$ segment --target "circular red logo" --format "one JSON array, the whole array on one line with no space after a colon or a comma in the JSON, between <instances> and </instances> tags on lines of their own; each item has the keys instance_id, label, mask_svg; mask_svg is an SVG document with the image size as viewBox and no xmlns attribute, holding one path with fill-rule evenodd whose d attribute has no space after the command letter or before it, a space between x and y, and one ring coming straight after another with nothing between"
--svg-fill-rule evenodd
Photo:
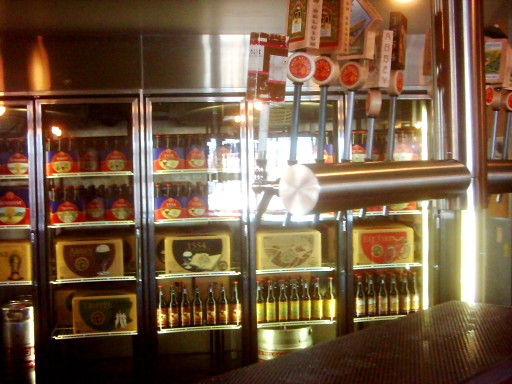
<instances>
[{"instance_id":1,"label":"circular red logo","mask_svg":"<svg viewBox=\"0 0 512 384\"><path fill-rule=\"evenodd\" d=\"M330 64L328 60L324 59L318 59L316 62L316 69L314 74L314 78L318 81L324 81L328 79L331 74L332 70L331 64Z\"/></svg>"},{"instance_id":2,"label":"circular red logo","mask_svg":"<svg viewBox=\"0 0 512 384\"><path fill-rule=\"evenodd\" d=\"M305 78L311 73L312 67L310 59L304 55L297 55L291 59L288 65L290 74L295 77L300 79Z\"/></svg>"},{"instance_id":3,"label":"circular red logo","mask_svg":"<svg viewBox=\"0 0 512 384\"><path fill-rule=\"evenodd\" d=\"M401 93L403 89L404 83L403 73L401 71L397 74L396 83L396 87L398 92Z\"/></svg>"},{"instance_id":4,"label":"circular red logo","mask_svg":"<svg viewBox=\"0 0 512 384\"><path fill-rule=\"evenodd\" d=\"M508 110L512 111L512 92L509 92L506 98L506 106Z\"/></svg>"},{"instance_id":5,"label":"circular red logo","mask_svg":"<svg viewBox=\"0 0 512 384\"><path fill-rule=\"evenodd\" d=\"M489 105L490 105L493 100L493 91L492 87L487 87L485 92L486 104Z\"/></svg>"},{"instance_id":6,"label":"circular red logo","mask_svg":"<svg viewBox=\"0 0 512 384\"><path fill-rule=\"evenodd\" d=\"M343 67L341 74L341 80L342 84L348 87L353 86L358 81L360 76L360 72L358 66L354 64L348 64Z\"/></svg>"}]
</instances>

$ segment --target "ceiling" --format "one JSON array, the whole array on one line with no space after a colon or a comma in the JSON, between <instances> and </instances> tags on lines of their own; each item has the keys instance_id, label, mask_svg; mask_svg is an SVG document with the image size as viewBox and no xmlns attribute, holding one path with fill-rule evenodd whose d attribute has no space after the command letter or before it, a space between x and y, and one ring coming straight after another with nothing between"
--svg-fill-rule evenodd
<instances>
[{"instance_id":1,"label":"ceiling","mask_svg":"<svg viewBox=\"0 0 512 384\"><path fill-rule=\"evenodd\" d=\"M3 32L53 34L85 34L108 33L133 34L175 34L179 33L196 34L247 34L253 31L273 33L284 33L287 0L0 0L0 28ZM430 0L413 0L408 4L402 4L394 0L370 0L384 18L384 26L388 26L388 12L399 10L403 12L408 19L409 33L424 33L425 29L430 26ZM485 0L484 4L486 24L498 22L506 32L511 15L510 0Z\"/></svg>"}]
</instances>

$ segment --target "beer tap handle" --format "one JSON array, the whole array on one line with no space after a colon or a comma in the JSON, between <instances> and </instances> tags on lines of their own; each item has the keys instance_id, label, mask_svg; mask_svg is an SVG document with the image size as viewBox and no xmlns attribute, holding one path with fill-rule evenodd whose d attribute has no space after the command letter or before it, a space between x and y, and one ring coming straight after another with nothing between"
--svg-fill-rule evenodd
<instances>
[{"instance_id":1,"label":"beer tap handle","mask_svg":"<svg viewBox=\"0 0 512 384\"><path fill-rule=\"evenodd\" d=\"M493 119L492 128L490 149L489 158L491 160L495 159L496 151L497 134L499 117L499 112L502 107L502 93L498 90L488 85L485 91L486 104L492 108L493 112Z\"/></svg>"},{"instance_id":2,"label":"beer tap handle","mask_svg":"<svg viewBox=\"0 0 512 384\"><path fill-rule=\"evenodd\" d=\"M506 111L506 122L503 142L502 146L502 150L501 159L506 161L508 157L508 151L512 121L512 92L508 92L502 99L502 105ZM500 193L497 197L497 203L501 203L502 199L502 195Z\"/></svg>"}]
</instances>

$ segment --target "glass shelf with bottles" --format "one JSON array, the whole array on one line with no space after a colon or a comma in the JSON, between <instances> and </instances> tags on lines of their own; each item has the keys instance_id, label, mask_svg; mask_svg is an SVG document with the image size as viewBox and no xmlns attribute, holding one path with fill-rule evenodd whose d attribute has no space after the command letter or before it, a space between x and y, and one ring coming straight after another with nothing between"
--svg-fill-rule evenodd
<instances>
[{"instance_id":1,"label":"glass shelf with bottles","mask_svg":"<svg viewBox=\"0 0 512 384\"><path fill-rule=\"evenodd\" d=\"M19 174L21 175L16 174L8 175L0 174L0 180L28 180L29 176L28 174Z\"/></svg>"},{"instance_id":2,"label":"glass shelf with bottles","mask_svg":"<svg viewBox=\"0 0 512 384\"><path fill-rule=\"evenodd\" d=\"M0 225L0 231L3 230L25 230L30 229L30 224L16 225L6 224L8 225Z\"/></svg>"},{"instance_id":3,"label":"glass shelf with bottles","mask_svg":"<svg viewBox=\"0 0 512 384\"><path fill-rule=\"evenodd\" d=\"M208 285L196 283L194 279L171 282L169 289L164 289L163 285L158 285L157 309L157 325L159 334L182 332L213 330L228 330L241 328L241 304L239 293L238 281L232 281L229 299L226 286L230 284L229 279L225 276L208 276ZM193 294L189 295L187 286L194 286Z\"/></svg>"},{"instance_id":4,"label":"glass shelf with bottles","mask_svg":"<svg viewBox=\"0 0 512 384\"><path fill-rule=\"evenodd\" d=\"M23 280L25 281L0 281L0 286L27 286L32 285L32 281L31 280L29 281Z\"/></svg>"},{"instance_id":5,"label":"glass shelf with bottles","mask_svg":"<svg viewBox=\"0 0 512 384\"><path fill-rule=\"evenodd\" d=\"M72 178L95 177L102 177L125 176L133 176L133 172L129 171L112 171L108 172L76 172L72 173L54 174L46 177L49 179L68 178Z\"/></svg>"},{"instance_id":6,"label":"glass shelf with bottles","mask_svg":"<svg viewBox=\"0 0 512 384\"><path fill-rule=\"evenodd\" d=\"M137 335L137 331L107 332L102 332L82 334L75 334L73 328L55 328L51 337L56 340L72 339L93 338L103 337L122 336L130 336Z\"/></svg>"},{"instance_id":7,"label":"glass shelf with bottles","mask_svg":"<svg viewBox=\"0 0 512 384\"><path fill-rule=\"evenodd\" d=\"M156 279L174 279L179 278L206 277L229 276L236 276L242 274L238 271L234 270L230 270L228 271L217 271L197 272L175 273L161 273L157 275Z\"/></svg>"},{"instance_id":8,"label":"glass shelf with bottles","mask_svg":"<svg viewBox=\"0 0 512 384\"><path fill-rule=\"evenodd\" d=\"M270 279L257 281L256 313L258 328L264 328L286 326L314 324L331 324L335 323L336 300L333 288L333 277L328 277L325 291L323 296L321 292L321 278L312 276L310 280L300 277L297 279Z\"/></svg>"},{"instance_id":9,"label":"glass shelf with bottles","mask_svg":"<svg viewBox=\"0 0 512 384\"><path fill-rule=\"evenodd\" d=\"M273 274L292 273L315 272L329 272L335 270L334 265L329 263L325 263L320 267L314 267L294 268L296 267L291 268L269 269L260 270L256 270L256 275Z\"/></svg>"},{"instance_id":10,"label":"glass shelf with bottles","mask_svg":"<svg viewBox=\"0 0 512 384\"><path fill-rule=\"evenodd\" d=\"M136 276L125 275L127 276L108 276L92 277L80 278L58 279L50 281L51 284L57 284L55 285L66 284L86 283L103 282L126 281L136 281Z\"/></svg>"},{"instance_id":11,"label":"glass shelf with bottles","mask_svg":"<svg viewBox=\"0 0 512 384\"><path fill-rule=\"evenodd\" d=\"M422 264L418 262L413 262L411 263L400 263L378 264L356 265L352 266L354 270L364 270L379 269L398 268L402 268L409 269L413 267L422 267Z\"/></svg>"}]
</instances>

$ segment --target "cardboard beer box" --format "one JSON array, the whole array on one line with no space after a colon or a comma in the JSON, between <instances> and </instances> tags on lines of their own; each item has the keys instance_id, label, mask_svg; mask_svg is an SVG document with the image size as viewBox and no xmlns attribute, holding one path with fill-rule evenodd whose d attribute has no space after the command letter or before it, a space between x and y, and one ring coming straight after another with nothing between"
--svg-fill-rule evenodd
<instances>
[{"instance_id":1,"label":"cardboard beer box","mask_svg":"<svg viewBox=\"0 0 512 384\"><path fill-rule=\"evenodd\" d=\"M56 257L57 279L87 278L107 276L124 276L123 239L119 238L102 239L74 240L60 240L56 241Z\"/></svg>"},{"instance_id":2,"label":"cardboard beer box","mask_svg":"<svg viewBox=\"0 0 512 384\"><path fill-rule=\"evenodd\" d=\"M68 223L85 222L85 216L83 204L83 200L72 200L70 201L50 201L49 205L50 207L50 224L52 225L64 223Z\"/></svg>"},{"instance_id":3,"label":"cardboard beer box","mask_svg":"<svg viewBox=\"0 0 512 384\"><path fill-rule=\"evenodd\" d=\"M405 70L406 48L407 24L407 18L400 12L391 12L390 15L389 30L393 31L393 43L392 54L391 69L396 70Z\"/></svg>"},{"instance_id":4,"label":"cardboard beer box","mask_svg":"<svg viewBox=\"0 0 512 384\"><path fill-rule=\"evenodd\" d=\"M0 281L32 281L32 269L31 246L30 241L0 241Z\"/></svg>"},{"instance_id":5,"label":"cardboard beer box","mask_svg":"<svg viewBox=\"0 0 512 384\"><path fill-rule=\"evenodd\" d=\"M375 225L355 225L353 231L353 245L354 265L386 264L395 263L410 263L414 262L414 233L413 229L405 225L397 223L384 223Z\"/></svg>"},{"instance_id":6,"label":"cardboard beer box","mask_svg":"<svg viewBox=\"0 0 512 384\"><path fill-rule=\"evenodd\" d=\"M321 234L318 230L310 229L301 229L279 230L261 230L256 233L256 244L257 270L291 268L306 268L321 267L322 258L321 241Z\"/></svg>"},{"instance_id":7,"label":"cardboard beer box","mask_svg":"<svg viewBox=\"0 0 512 384\"><path fill-rule=\"evenodd\" d=\"M136 294L112 294L100 296L81 296L72 298L73 330L75 334L97 333L104 332L118 332L137 331Z\"/></svg>"},{"instance_id":8,"label":"cardboard beer box","mask_svg":"<svg viewBox=\"0 0 512 384\"><path fill-rule=\"evenodd\" d=\"M273 101L277 102L284 101L286 82L286 63L288 52L285 36L274 34L258 33L252 32L250 35L250 41L246 100Z\"/></svg>"},{"instance_id":9,"label":"cardboard beer box","mask_svg":"<svg viewBox=\"0 0 512 384\"><path fill-rule=\"evenodd\" d=\"M320 30L320 40L319 49L310 49L307 53L316 54L326 54L334 53L347 54L349 50L350 17L352 0L323 0L322 7Z\"/></svg>"},{"instance_id":10,"label":"cardboard beer box","mask_svg":"<svg viewBox=\"0 0 512 384\"><path fill-rule=\"evenodd\" d=\"M46 152L46 175L49 176L56 174L61 174L79 172L79 156L77 151L73 150L61 150L59 151L50 151Z\"/></svg>"},{"instance_id":11,"label":"cardboard beer box","mask_svg":"<svg viewBox=\"0 0 512 384\"><path fill-rule=\"evenodd\" d=\"M384 30L377 35L376 40L376 44L375 60L371 60L369 66L369 71L368 79L365 85L365 88L388 88L390 83L391 64L393 40L393 32L388 30Z\"/></svg>"},{"instance_id":12,"label":"cardboard beer box","mask_svg":"<svg viewBox=\"0 0 512 384\"><path fill-rule=\"evenodd\" d=\"M231 264L231 234L226 231L220 231L200 235L188 234L175 234L167 236L164 241L165 247L165 272L169 274L174 273L179 273L217 271L229 271Z\"/></svg>"},{"instance_id":13,"label":"cardboard beer box","mask_svg":"<svg viewBox=\"0 0 512 384\"><path fill-rule=\"evenodd\" d=\"M56 322L58 326L63 327L72 327L73 325L72 301L74 297L85 296L89 291L74 289L57 289L55 292L54 298L55 306L54 304Z\"/></svg>"},{"instance_id":14,"label":"cardboard beer box","mask_svg":"<svg viewBox=\"0 0 512 384\"><path fill-rule=\"evenodd\" d=\"M29 194L28 189L17 188L15 189L0 189L0 225L26 225L30 224L30 217Z\"/></svg>"},{"instance_id":15,"label":"cardboard beer box","mask_svg":"<svg viewBox=\"0 0 512 384\"><path fill-rule=\"evenodd\" d=\"M322 0L288 0L288 11L286 28L288 39L288 46L289 50L306 49L318 49L320 46L320 32L322 9Z\"/></svg>"}]
</instances>

